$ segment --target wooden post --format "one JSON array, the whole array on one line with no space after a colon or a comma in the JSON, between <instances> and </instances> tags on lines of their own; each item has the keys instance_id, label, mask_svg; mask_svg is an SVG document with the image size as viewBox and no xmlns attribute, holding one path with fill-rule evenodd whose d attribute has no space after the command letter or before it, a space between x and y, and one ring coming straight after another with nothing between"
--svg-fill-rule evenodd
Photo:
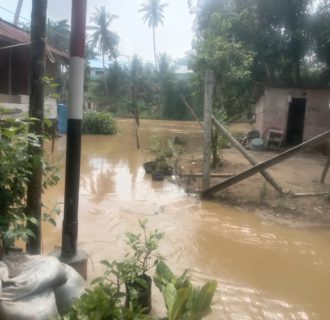
<instances>
[{"instance_id":1,"label":"wooden post","mask_svg":"<svg viewBox=\"0 0 330 320\"><path fill-rule=\"evenodd\" d=\"M214 186L206 190L202 191L201 196L205 197L209 196L214 193L225 189L241 181L250 177L259 172L277 164L292 156L294 154L305 149L315 146L319 144L330 137L330 130L329 130L303 143L280 154L274 157L238 174L233 177L226 180L221 183Z\"/></svg>"},{"instance_id":2,"label":"wooden post","mask_svg":"<svg viewBox=\"0 0 330 320\"><path fill-rule=\"evenodd\" d=\"M214 124L221 132L238 150L252 165L257 165L258 163L244 148L230 133L212 114L213 125ZM281 195L283 195L283 191L282 189L277 183L271 175L267 172L261 169L260 173L266 180L266 181L270 183L277 192Z\"/></svg>"},{"instance_id":3,"label":"wooden post","mask_svg":"<svg viewBox=\"0 0 330 320\"><path fill-rule=\"evenodd\" d=\"M139 128L140 122L138 108L137 101L137 96L135 88L135 84L133 84L132 93L133 107L135 124L136 126L135 130L136 132L136 138L137 148L140 149L140 141Z\"/></svg>"},{"instance_id":4,"label":"wooden post","mask_svg":"<svg viewBox=\"0 0 330 320\"><path fill-rule=\"evenodd\" d=\"M330 141L328 141L328 145L327 150L328 154L328 158L325 165L324 169L323 169L320 181L320 183L324 184L325 183L325 179L329 169L330 163Z\"/></svg>"},{"instance_id":5,"label":"wooden post","mask_svg":"<svg viewBox=\"0 0 330 320\"><path fill-rule=\"evenodd\" d=\"M210 184L210 158L211 146L212 124L212 114L213 92L215 81L213 71L208 69L205 74L205 80L204 103L204 130L203 134L204 138L203 165L203 190L209 188Z\"/></svg>"},{"instance_id":6,"label":"wooden post","mask_svg":"<svg viewBox=\"0 0 330 320\"><path fill-rule=\"evenodd\" d=\"M9 48L8 53L8 61L9 59L8 64L8 95L11 95L12 93L12 48Z\"/></svg>"}]
</instances>

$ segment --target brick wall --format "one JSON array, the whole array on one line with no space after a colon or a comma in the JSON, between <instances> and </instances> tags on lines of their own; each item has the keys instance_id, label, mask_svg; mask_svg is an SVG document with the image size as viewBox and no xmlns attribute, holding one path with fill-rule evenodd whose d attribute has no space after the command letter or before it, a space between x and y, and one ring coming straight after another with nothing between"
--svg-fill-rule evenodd
<instances>
[{"instance_id":1,"label":"brick wall","mask_svg":"<svg viewBox=\"0 0 330 320\"><path fill-rule=\"evenodd\" d=\"M320 89L292 89L270 88L266 88L263 96L259 100L256 105L256 129L260 131L262 135L266 134L268 129L272 128L286 132L289 103L290 98L306 98L306 109L303 140L305 141L327 130L330 130L330 111L329 107L330 99L330 90Z\"/></svg>"}]
</instances>

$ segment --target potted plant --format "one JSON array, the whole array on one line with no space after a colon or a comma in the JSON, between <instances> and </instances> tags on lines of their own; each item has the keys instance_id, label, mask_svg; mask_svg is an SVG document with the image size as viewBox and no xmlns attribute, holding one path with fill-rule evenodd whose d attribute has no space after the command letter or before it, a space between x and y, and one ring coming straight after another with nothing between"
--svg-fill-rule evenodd
<instances>
[{"instance_id":1,"label":"potted plant","mask_svg":"<svg viewBox=\"0 0 330 320\"><path fill-rule=\"evenodd\" d=\"M151 292L152 278L146 272L156 265L162 258L156 251L158 247L159 241L163 238L163 234L157 230L147 233L147 219L139 220L139 222L142 232L137 234L129 232L126 234L127 238L127 243L131 250L127 253L122 261L112 261L104 260L100 262L107 268L103 276L98 278L94 279L93 283L104 282L109 283L116 286L118 294L125 298L125 308L134 312L141 312L147 315L151 310L152 305L151 300ZM125 287L125 292L120 291L123 284Z\"/></svg>"},{"instance_id":2,"label":"potted plant","mask_svg":"<svg viewBox=\"0 0 330 320\"><path fill-rule=\"evenodd\" d=\"M172 169L169 163L173 156L174 147L171 144L169 140L155 139L151 146L151 151L155 156L155 160L144 163L144 167L147 173L152 173L152 180L160 181L164 180L164 177L172 174Z\"/></svg>"},{"instance_id":3,"label":"potted plant","mask_svg":"<svg viewBox=\"0 0 330 320\"><path fill-rule=\"evenodd\" d=\"M127 242L132 252L127 253L123 262L123 272L126 290L126 300L125 304L127 307L131 304L132 306L136 305L145 310L145 313L150 313L152 305L151 300L151 292L152 278L147 273L148 270L157 265L162 258L156 251L159 245L159 241L163 238L163 233L157 230L157 229L149 233L147 231L147 219L139 220L139 224L143 232L136 234L129 232L126 234L127 238Z\"/></svg>"},{"instance_id":4,"label":"potted plant","mask_svg":"<svg viewBox=\"0 0 330 320\"><path fill-rule=\"evenodd\" d=\"M100 320L121 319L131 320L154 319L161 319L148 314L151 310L151 278L147 273L150 268L156 265L156 271L153 280L162 293L164 298L167 310L167 317L161 320L200 320L209 313L212 300L216 287L216 281L209 282L200 288L194 287L190 281L187 270L180 276L175 275L156 252L159 240L163 238L163 234L157 230L147 233L147 219L138 221L143 232L138 234L127 233L127 242L131 250L122 261L112 261L104 260L100 262L107 267L103 276L92 280L93 287L87 290L80 298L76 300L69 313L63 319L96 319ZM125 285L126 291L121 290Z\"/></svg>"}]
</instances>

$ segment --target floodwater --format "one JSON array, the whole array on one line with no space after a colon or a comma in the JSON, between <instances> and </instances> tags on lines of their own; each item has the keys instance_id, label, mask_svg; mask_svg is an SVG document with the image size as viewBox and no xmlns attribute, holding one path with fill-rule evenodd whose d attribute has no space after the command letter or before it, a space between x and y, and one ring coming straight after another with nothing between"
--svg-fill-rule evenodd
<instances>
[{"instance_id":1,"label":"floodwater","mask_svg":"<svg viewBox=\"0 0 330 320\"><path fill-rule=\"evenodd\" d=\"M207 319L286 319L330 319L330 231L325 228L294 228L263 220L249 213L215 203L200 200L195 196L185 194L184 190L169 182L153 182L143 169L142 163L152 158L147 149L154 137L169 137L180 136L188 141L188 148L195 151L202 146L202 138L200 128L196 124L189 122L174 122L145 120L141 122L141 150L136 150L133 120L120 120L120 133L115 136L83 136L82 147L79 215L79 248L84 250L90 255L89 268L89 278L102 274L103 268L99 262L103 259L120 259L124 254L126 249L124 233L128 231L138 232L138 219L147 217L150 230L157 228L166 233L159 250L176 273L180 273L186 268L190 268L193 282L199 285L208 280L216 279L218 285L213 307L213 312ZM45 253L60 245L60 225L63 218L61 215L57 227L44 226L43 248ZM49 209L56 203L63 203L64 181L56 187L47 191L44 197L44 201ZM56 151L52 158L59 159L64 163L65 136L56 142ZM165 312L161 297L154 287L153 305L157 312Z\"/></svg>"}]
</instances>

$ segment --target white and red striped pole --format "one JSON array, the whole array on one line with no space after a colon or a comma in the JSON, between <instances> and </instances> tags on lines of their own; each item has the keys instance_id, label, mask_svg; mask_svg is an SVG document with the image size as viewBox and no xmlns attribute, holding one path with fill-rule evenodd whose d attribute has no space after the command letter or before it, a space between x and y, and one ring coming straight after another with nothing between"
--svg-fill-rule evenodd
<instances>
[{"instance_id":1,"label":"white and red striped pole","mask_svg":"<svg viewBox=\"0 0 330 320\"><path fill-rule=\"evenodd\" d=\"M69 107L68 112L66 162L65 187L64 216L62 232L62 257L73 257L77 252L78 224L78 209L79 191L80 169L81 143L81 126L83 110L84 65L85 38L86 22L86 12L87 0L72 0L71 29L70 59L69 78Z\"/></svg>"}]
</instances>

